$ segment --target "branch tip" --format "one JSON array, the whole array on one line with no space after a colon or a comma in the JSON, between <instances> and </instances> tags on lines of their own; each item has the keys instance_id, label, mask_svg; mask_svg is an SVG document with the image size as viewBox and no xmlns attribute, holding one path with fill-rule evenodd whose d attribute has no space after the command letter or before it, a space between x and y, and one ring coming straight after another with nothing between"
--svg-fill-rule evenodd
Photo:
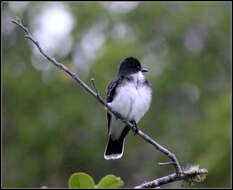
<instances>
[{"instance_id":1,"label":"branch tip","mask_svg":"<svg viewBox=\"0 0 233 190\"><path fill-rule=\"evenodd\" d=\"M158 163L159 166L174 165L176 164L176 163L172 161L168 162Z\"/></svg>"},{"instance_id":2,"label":"branch tip","mask_svg":"<svg viewBox=\"0 0 233 190\"><path fill-rule=\"evenodd\" d=\"M101 96L99 94L99 93L98 89L96 85L95 79L93 78L90 79L90 80L94 89L94 90L96 93L97 97Z\"/></svg>"}]
</instances>

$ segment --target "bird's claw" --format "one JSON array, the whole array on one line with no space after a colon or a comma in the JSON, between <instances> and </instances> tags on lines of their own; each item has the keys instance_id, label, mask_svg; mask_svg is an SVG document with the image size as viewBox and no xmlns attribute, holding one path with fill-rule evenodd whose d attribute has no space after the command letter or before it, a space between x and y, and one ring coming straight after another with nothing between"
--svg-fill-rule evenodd
<instances>
[{"instance_id":1,"label":"bird's claw","mask_svg":"<svg viewBox=\"0 0 233 190\"><path fill-rule=\"evenodd\" d=\"M131 122L133 125L132 129L135 136L138 132L138 130L137 123L135 121L131 121Z\"/></svg>"}]
</instances>

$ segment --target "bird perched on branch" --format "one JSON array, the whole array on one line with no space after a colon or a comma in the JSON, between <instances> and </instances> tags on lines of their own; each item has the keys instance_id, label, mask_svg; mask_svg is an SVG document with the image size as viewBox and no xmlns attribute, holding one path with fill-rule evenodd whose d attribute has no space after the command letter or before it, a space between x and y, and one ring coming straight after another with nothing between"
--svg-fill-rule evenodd
<instances>
[{"instance_id":1,"label":"bird perched on branch","mask_svg":"<svg viewBox=\"0 0 233 190\"><path fill-rule=\"evenodd\" d=\"M140 62L136 58L132 57L127 57L121 61L118 73L116 78L111 81L108 86L106 92L106 100L108 104L112 109L112 110L120 115L124 118L131 122L137 131L137 124L139 121L148 110L150 106L152 97L152 90L148 82L143 73L149 71L142 67ZM130 129L131 128L114 115L108 112L107 111L108 132L109 136L109 140L104 154L104 158L108 160L111 159L118 159L122 157L124 149L124 140Z\"/></svg>"}]
</instances>

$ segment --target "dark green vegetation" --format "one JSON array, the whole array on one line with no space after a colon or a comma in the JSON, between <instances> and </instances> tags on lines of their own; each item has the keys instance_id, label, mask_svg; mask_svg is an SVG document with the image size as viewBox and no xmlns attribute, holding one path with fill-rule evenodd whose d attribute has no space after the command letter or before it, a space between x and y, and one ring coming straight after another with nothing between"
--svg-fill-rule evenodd
<instances>
[{"instance_id":1,"label":"dark green vegetation","mask_svg":"<svg viewBox=\"0 0 233 190\"><path fill-rule=\"evenodd\" d=\"M159 167L156 162L168 161L166 157L140 138L131 134L126 139L125 152L122 159L114 161L104 160L103 155L107 140L107 127L104 108L69 77L38 54L28 41L23 38L23 32L14 26L9 20L17 14L32 31L34 35L49 54L79 74L84 81L90 84L90 78L95 78L100 91L103 96L108 82L115 76L119 61L127 56L136 56L150 72L146 74L153 88L153 102L149 111L140 122L139 127L160 143L175 153L183 167L192 164L197 164L209 170L206 181L197 185L203 187L229 187L231 176L230 153L231 142L231 3L213 3L209 2L189 3L135 3L131 4L89 3L31 3L25 4L16 2L3 3L2 26L2 80L2 149L2 170L4 187L67 187L68 178L74 172L85 172L93 176L97 183L104 175L111 174L121 177L126 187L138 185L146 180L150 180L174 172L173 167L167 166ZM181 186L180 181L166 186Z\"/></svg>"}]
</instances>

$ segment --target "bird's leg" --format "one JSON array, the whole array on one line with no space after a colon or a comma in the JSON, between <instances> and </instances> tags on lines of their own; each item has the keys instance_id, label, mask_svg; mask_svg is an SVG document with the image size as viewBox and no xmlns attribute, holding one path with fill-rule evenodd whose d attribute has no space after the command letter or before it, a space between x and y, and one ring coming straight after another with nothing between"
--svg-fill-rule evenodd
<instances>
[{"instance_id":1,"label":"bird's leg","mask_svg":"<svg viewBox=\"0 0 233 190\"><path fill-rule=\"evenodd\" d=\"M132 131L133 130L135 136L138 132L138 130L137 123L133 120L131 121L130 121L133 125Z\"/></svg>"}]
</instances>

